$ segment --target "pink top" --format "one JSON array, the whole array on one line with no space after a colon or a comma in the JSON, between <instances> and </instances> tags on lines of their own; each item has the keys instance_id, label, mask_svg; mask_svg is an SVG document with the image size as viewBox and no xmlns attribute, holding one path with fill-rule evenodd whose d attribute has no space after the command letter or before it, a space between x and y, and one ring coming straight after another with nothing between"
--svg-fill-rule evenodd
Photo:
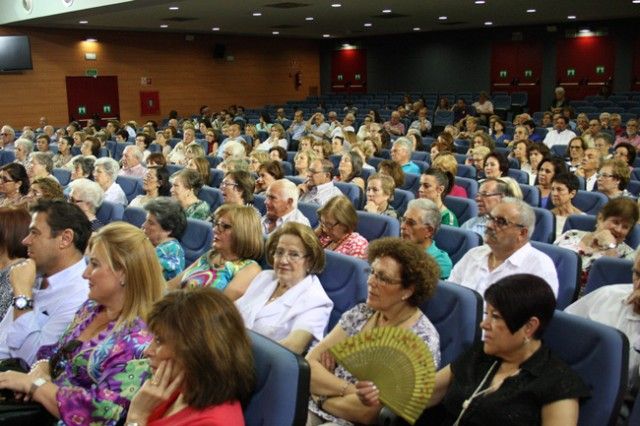
<instances>
[{"instance_id":1,"label":"pink top","mask_svg":"<svg viewBox=\"0 0 640 426\"><path fill-rule=\"evenodd\" d=\"M155 408L148 419L147 426L244 426L245 424L241 405L239 401L228 402L199 410L187 407L172 415L163 417L179 395L177 391L172 397Z\"/></svg>"},{"instance_id":2,"label":"pink top","mask_svg":"<svg viewBox=\"0 0 640 426\"><path fill-rule=\"evenodd\" d=\"M448 194L451 196L455 196L459 197L468 198L468 196L467 191L463 187L456 184L454 184L452 189L450 193Z\"/></svg>"},{"instance_id":3,"label":"pink top","mask_svg":"<svg viewBox=\"0 0 640 426\"><path fill-rule=\"evenodd\" d=\"M357 232L353 232L348 234L333 251L347 255L363 259L367 258L368 241ZM323 248L326 248L332 241L329 236L323 233L318 237Z\"/></svg>"}]
</instances>

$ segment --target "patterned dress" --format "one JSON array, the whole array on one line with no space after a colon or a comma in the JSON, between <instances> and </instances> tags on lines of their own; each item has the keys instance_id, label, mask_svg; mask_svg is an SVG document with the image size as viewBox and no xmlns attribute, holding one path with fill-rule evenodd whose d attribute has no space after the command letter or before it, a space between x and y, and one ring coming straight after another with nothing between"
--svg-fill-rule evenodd
<instances>
[{"instance_id":1,"label":"patterned dress","mask_svg":"<svg viewBox=\"0 0 640 426\"><path fill-rule=\"evenodd\" d=\"M352 232L339 242L341 243L331 251L362 259L366 259L367 255L368 241L357 232ZM327 248L332 242L331 238L327 235L323 233L318 237L323 248Z\"/></svg>"},{"instance_id":2,"label":"patterned dress","mask_svg":"<svg viewBox=\"0 0 640 426\"><path fill-rule=\"evenodd\" d=\"M338 324L346 333L350 337L359 333L369 320L376 312L363 303L358 305L343 314ZM440 364L440 351L439 334L433 325L425 315L421 314L419 318L411 328L414 333L423 340L430 350L434 358L434 362L437 370ZM325 420L341 426L351 426L353 423L334 416L320 409L311 398L309 401L309 410ZM354 384L358 380L339 364L334 371L335 376L348 382Z\"/></svg>"},{"instance_id":3,"label":"patterned dress","mask_svg":"<svg viewBox=\"0 0 640 426\"><path fill-rule=\"evenodd\" d=\"M209 251L203 255L195 262L184 271L181 286L183 288L195 288L210 287L223 291L228 285L239 271L245 267L252 264L257 264L254 260L248 259L225 262L221 267L215 267L212 261L216 254L214 251Z\"/></svg>"},{"instance_id":4,"label":"patterned dress","mask_svg":"<svg viewBox=\"0 0 640 426\"><path fill-rule=\"evenodd\" d=\"M189 218L204 220L208 220L210 213L210 209L209 204L201 200L197 202L192 204L185 209L185 213L188 219Z\"/></svg>"},{"instance_id":5,"label":"patterned dress","mask_svg":"<svg viewBox=\"0 0 640 426\"><path fill-rule=\"evenodd\" d=\"M179 242L173 238L156 246L156 253L160 262L160 264L163 270L163 277L168 281L184 270L185 264L185 254L183 249Z\"/></svg>"},{"instance_id":6,"label":"patterned dress","mask_svg":"<svg viewBox=\"0 0 640 426\"><path fill-rule=\"evenodd\" d=\"M110 322L105 329L89 340L70 350L71 344L104 308L93 301L89 300L83 304L76 314L73 320L57 344L40 347L37 359L50 359L61 351L60 363L61 371L52 381L58 386L56 398L61 417L58 425L115 425L125 418L130 402L150 373L148 362L143 356L143 352L153 339L144 322L138 318L130 325L114 330L115 322Z\"/></svg>"}]
</instances>

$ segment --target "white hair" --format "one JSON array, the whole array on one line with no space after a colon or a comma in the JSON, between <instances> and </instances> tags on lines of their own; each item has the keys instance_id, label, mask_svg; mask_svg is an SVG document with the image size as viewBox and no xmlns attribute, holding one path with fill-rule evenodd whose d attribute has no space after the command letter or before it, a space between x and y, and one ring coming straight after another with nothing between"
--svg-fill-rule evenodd
<instances>
[{"instance_id":1,"label":"white hair","mask_svg":"<svg viewBox=\"0 0 640 426\"><path fill-rule=\"evenodd\" d=\"M79 196L82 200L88 202L94 213L100 206L104 199L104 192L98 183L85 178L82 178L71 181L69 185L73 194Z\"/></svg>"}]
</instances>

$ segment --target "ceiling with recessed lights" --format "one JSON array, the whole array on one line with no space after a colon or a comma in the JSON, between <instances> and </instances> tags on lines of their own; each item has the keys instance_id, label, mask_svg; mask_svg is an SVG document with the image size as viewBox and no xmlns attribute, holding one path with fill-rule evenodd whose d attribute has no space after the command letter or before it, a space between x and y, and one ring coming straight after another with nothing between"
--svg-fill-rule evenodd
<instances>
[{"instance_id":1,"label":"ceiling with recessed lights","mask_svg":"<svg viewBox=\"0 0 640 426\"><path fill-rule=\"evenodd\" d=\"M588 22L640 18L640 0L377 0L294 0L290 1L268 0L243 0L238 2L214 0L153 0L117 1L75 0L70 7L62 7L52 15L35 17L27 13L17 22L8 22L2 16L8 3L23 3L24 0L0 0L0 22L7 24L46 27L149 31L167 31L183 33L197 33L216 32L227 34L273 35L283 37L320 38L337 38L433 31L495 27L509 27ZM75 6L84 2L101 3L101 7L79 10ZM70 0L45 0L62 4Z\"/></svg>"}]
</instances>

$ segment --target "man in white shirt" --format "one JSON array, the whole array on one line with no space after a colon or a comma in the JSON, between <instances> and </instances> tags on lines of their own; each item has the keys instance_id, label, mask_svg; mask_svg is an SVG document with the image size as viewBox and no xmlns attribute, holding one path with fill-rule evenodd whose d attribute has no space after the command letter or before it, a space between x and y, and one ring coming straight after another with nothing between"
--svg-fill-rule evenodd
<instances>
[{"instance_id":1,"label":"man in white shirt","mask_svg":"<svg viewBox=\"0 0 640 426\"><path fill-rule=\"evenodd\" d=\"M343 195L341 191L333 184L332 177L333 163L328 160L325 159L321 160L316 160L310 163L307 173L307 180L298 186L301 193L300 201L316 204L323 206L332 198L336 196Z\"/></svg>"},{"instance_id":2,"label":"man in white shirt","mask_svg":"<svg viewBox=\"0 0 640 426\"><path fill-rule=\"evenodd\" d=\"M241 137L241 125L238 123L231 123L228 128L228 136L220 145L217 152L216 156L223 157L224 150L228 143L233 141L241 143L245 140ZM186 149L189 143L185 143L184 148ZM190 144L195 138L189 142Z\"/></svg>"},{"instance_id":3,"label":"man in white shirt","mask_svg":"<svg viewBox=\"0 0 640 426\"><path fill-rule=\"evenodd\" d=\"M297 208L299 194L298 189L294 183L286 179L280 179L272 183L266 191L266 199L265 203L266 211L265 215L261 218L261 222L264 235L268 235L284 223L290 221L299 223L310 226L309 220Z\"/></svg>"},{"instance_id":4,"label":"man in white shirt","mask_svg":"<svg viewBox=\"0 0 640 426\"><path fill-rule=\"evenodd\" d=\"M32 215L29 233L22 243L27 245L29 260L16 265L9 275L14 297L13 303L0 324L0 358L19 357L31 364L35 359L37 350L42 346L56 343L81 305L86 301L88 292L88 283L82 276L86 266L83 256L91 233L91 225L85 214L76 205L59 200L40 200L30 208ZM41 278L36 279L36 271L41 274Z\"/></svg>"},{"instance_id":5,"label":"man in white shirt","mask_svg":"<svg viewBox=\"0 0 640 426\"><path fill-rule=\"evenodd\" d=\"M325 122L324 114L320 113L315 113L308 121L306 125L306 130L307 134L313 137L316 141L320 141L329 136L330 128L330 124Z\"/></svg>"},{"instance_id":6,"label":"man in white shirt","mask_svg":"<svg viewBox=\"0 0 640 426\"><path fill-rule=\"evenodd\" d=\"M563 115L558 115L555 119L555 128L548 132L543 142L550 148L555 145L568 145L571 139L575 138L576 134L572 131L568 129L567 119Z\"/></svg>"},{"instance_id":7,"label":"man in white shirt","mask_svg":"<svg viewBox=\"0 0 640 426\"><path fill-rule=\"evenodd\" d=\"M412 122L409 127L411 129L415 129L419 130L422 137L426 136L431 131L432 125L430 121L428 120L427 116L428 110L426 106L424 106L419 109L417 119Z\"/></svg>"},{"instance_id":8,"label":"man in white shirt","mask_svg":"<svg viewBox=\"0 0 640 426\"><path fill-rule=\"evenodd\" d=\"M488 215L496 205L500 203L504 197L513 197L513 194L509 186L502 181L496 178L487 178L482 183L475 197L475 201L478 208L478 215L468 220L461 225L462 229L472 230L484 238L486 227L488 220Z\"/></svg>"},{"instance_id":9,"label":"man in white shirt","mask_svg":"<svg viewBox=\"0 0 640 426\"><path fill-rule=\"evenodd\" d=\"M125 147L122 158L122 167L118 174L121 176L126 176L138 178L144 178L147 170L142 164L143 154L137 146L133 145L130 145Z\"/></svg>"},{"instance_id":10,"label":"man in white shirt","mask_svg":"<svg viewBox=\"0 0 640 426\"><path fill-rule=\"evenodd\" d=\"M450 276L449 280L477 291L482 295L490 285L504 277L516 274L529 273L540 277L546 281L557 297L559 287L557 274L554 263L547 255L531 246L529 240L535 225L535 214L532 208L523 201L510 197L506 197L492 209L488 217L484 239L485 245L473 248L455 265Z\"/></svg>"},{"instance_id":11,"label":"man in white shirt","mask_svg":"<svg viewBox=\"0 0 640 426\"><path fill-rule=\"evenodd\" d=\"M628 389L636 389L640 384L639 370L640 365L640 318L640 251L635 256L633 267L633 284L606 285L584 296L564 310L569 313L580 316L616 328L626 335L629 341L629 362Z\"/></svg>"}]
</instances>

